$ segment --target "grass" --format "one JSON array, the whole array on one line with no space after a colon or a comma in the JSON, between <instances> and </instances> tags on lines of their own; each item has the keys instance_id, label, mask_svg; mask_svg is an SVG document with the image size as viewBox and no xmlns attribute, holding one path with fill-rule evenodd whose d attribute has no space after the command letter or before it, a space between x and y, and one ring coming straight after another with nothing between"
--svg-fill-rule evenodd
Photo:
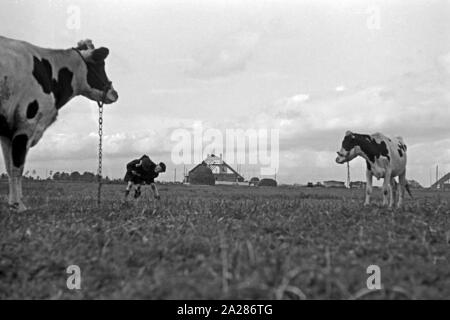
<instances>
[{"instance_id":1,"label":"grass","mask_svg":"<svg viewBox=\"0 0 450 320\"><path fill-rule=\"evenodd\" d=\"M6 184L0 184L0 289L0 299L111 299L126 298L149 299L407 299L450 299L450 193L413 190L416 198L407 200L403 211L380 208L381 198L380 190L375 192L374 206L363 208L363 190L288 188L258 188L222 186L209 187L193 186L160 186L162 201L150 201L150 190L145 189L139 201L131 200L125 205L121 203L124 186L108 185L103 187L103 202L99 209L96 204L96 185L86 183L28 182L24 185L25 203L33 209L20 214L6 211ZM370 291L366 289L367 267L374 264L381 268L382 290ZM81 290L68 290L66 268L73 263L81 268Z\"/></svg>"}]
</instances>

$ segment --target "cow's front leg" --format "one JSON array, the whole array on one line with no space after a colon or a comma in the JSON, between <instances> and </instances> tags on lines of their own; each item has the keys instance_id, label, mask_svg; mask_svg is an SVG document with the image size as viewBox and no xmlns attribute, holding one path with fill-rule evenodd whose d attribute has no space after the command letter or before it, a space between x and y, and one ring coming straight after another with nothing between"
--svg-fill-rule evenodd
<instances>
[{"instance_id":1,"label":"cow's front leg","mask_svg":"<svg viewBox=\"0 0 450 320\"><path fill-rule=\"evenodd\" d=\"M392 188L391 187L390 183L391 179L391 175L390 172L386 172L383 183L382 191L383 193L383 201L382 205L385 206L389 203L389 207L391 208L393 204ZM391 199L389 201L388 199L389 195L391 195Z\"/></svg>"},{"instance_id":2,"label":"cow's front leg","mask_svg":"<svg viewBox=\"0 0 450 320\"><path fill-rule=\"evenodd\" d=\"M372 191L372 173L370 170L366 170L366 192L364 205L367 206L370 204L370 199Z\"/></svg>"},{"instance_id":3,"label":"cow's front leg","mask_svg":"<svg viewBox=\"0 0 450 320\"><path fill-rule=\"evenodd\" d=\"M11 172L10 179L12 182L10 188L12 188L12 197L11 201L14 208L18 210L19 212L24 211L27 209L22 200L22 176L24 168L25 161L28 150L28 136L25 134L19 134L15 135L12 141L11 156Z\"/></svg>"}]
</instances>

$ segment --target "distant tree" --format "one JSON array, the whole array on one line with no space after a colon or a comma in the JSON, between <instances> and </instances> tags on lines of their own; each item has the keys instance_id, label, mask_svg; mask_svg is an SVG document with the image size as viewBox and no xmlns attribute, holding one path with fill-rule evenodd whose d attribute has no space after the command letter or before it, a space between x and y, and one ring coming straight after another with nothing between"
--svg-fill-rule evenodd
<instances>
[{"instance_id":1,"label":"distant tree","mask_svg":"<svg viewBox=\"0 0 450 320\"><path fill-rule=\"evenodd\" d=\"M54 173L53 172L52 179L55 180L60 180L60 172L58 171Z\"/></svg>"},{"instance_id":2,"label":"distant tree","mask_svg":"<svg viewBox=\"0 0 450 320\"><path fill-rule=\"evenodd\" d=\"M258 186L268 186L275 187L277 186L277 182L273 179L265 178L263 179L262 179L258 182Z\"/></svg>"},{"instance_id":3,"label":"distant tree","mask_svg":"<svg viewBox=\"0 0 450 320\"><path fill-rule=\"evenodd\" d=\"M93 173L89 172L84 172L81 177L81 179L82 181L91 182L95 181L95 175Z\"/></svg>"},{"instance_id":4,"label":"distant tree","mask_svg":"<svg viewBox=\"0 0 450 320\"><path fill-rule=\"evenodd\" d=\"M60 180L66 181L70 180L70 174L65 172L62 172L60 175Z\"/></svg>"},{"instance_id":5,"label":"distant tree","mask_svg":"<svg viewBox=\"0 0 450 320\"><path fill-rule=\"evenodd\" d=\"M77 181L81 180L81 174L77 171L73 171L75 172L70 173L70 177L69 179L73 181Z\"/></svg>"}]
</instances>

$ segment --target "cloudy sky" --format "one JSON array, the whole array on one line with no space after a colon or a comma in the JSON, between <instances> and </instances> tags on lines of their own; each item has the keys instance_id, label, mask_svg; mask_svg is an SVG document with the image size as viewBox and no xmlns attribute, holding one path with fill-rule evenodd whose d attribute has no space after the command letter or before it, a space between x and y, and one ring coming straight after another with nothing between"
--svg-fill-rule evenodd
<instances>
[{"instance_id":1,"label":"cloudy sky","mask_svg":"<svg viewBox=\"0 0 450 320\"><path fill-rule=\"evenodd\" d=\"M409 148L408 177L428 186L435 176L435 166L439 165L440 175L450 170L450 1L268 1L257 0L247 1L192 0L174 1L75 1L24 1L2 0L0 6L0 29L3 36L25 40L44 47L70 48L80 39L91 38L96 46L106 46L112 51L107 60L107 72L120 96L119 102L105 109L105 174L114 177L123 176L126 162L145 153L155 160L167 162L169 169L164 179L173 179L175 167L180 180L184 165L175 165L171 154L177 142L172 139L173 131L183 129L191 133L198 127L214 129L224 132L228 129L254 129L279 130L279 167L276 178L285 183L316 181L331 179L346 180L346 168L335 163L335 156L346 130L362 133L382 132L387 135L403 137ZM27 168L43 175L49 170L96 170L97 126L97 104L78 96L63 108L56 123L47 130L42 140L29 154ZM352 179L364 179L364 162L355 159L351 164ZM253 166L239 165L246 178L260 172Z\"/></svg>"}]
</instances>

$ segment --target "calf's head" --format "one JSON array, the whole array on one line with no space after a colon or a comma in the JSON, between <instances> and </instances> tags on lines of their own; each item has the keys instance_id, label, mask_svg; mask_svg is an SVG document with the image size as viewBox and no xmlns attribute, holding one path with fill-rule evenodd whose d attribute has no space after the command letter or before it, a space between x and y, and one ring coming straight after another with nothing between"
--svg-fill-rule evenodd
<instances>
[{"instance_id":1,"label":"calf's head","mask_svg":"<svg viewBox=\"0 0 450 320\"><path fill-rule=\"evenodd\" d=\"M358 138L351 131L347 131L344 138L340 151L337 152L338 155L336 159L336 162L340 164L350 161L356 157L357 157L359 152L361 151L358 142Z\"/></svg>"},{"instance_id":2,"label":"calf's head","mask_svg":"<svg viewBox=\"0 0 450 320\"><path fill-rule=\"evenodd\" d=\"M82 76L81 85L81 94L90 99L96 101L103 101L107 104L113 103L118 100L118 93L113 87L111 82L105 72L105 61L109 53L109 49L105 48L106 47L95 48L91 40L82 40L84 41L79 41L77 47L75 48L82 57L85 63L86 69Z\"/></svg>"}]
</instances>

